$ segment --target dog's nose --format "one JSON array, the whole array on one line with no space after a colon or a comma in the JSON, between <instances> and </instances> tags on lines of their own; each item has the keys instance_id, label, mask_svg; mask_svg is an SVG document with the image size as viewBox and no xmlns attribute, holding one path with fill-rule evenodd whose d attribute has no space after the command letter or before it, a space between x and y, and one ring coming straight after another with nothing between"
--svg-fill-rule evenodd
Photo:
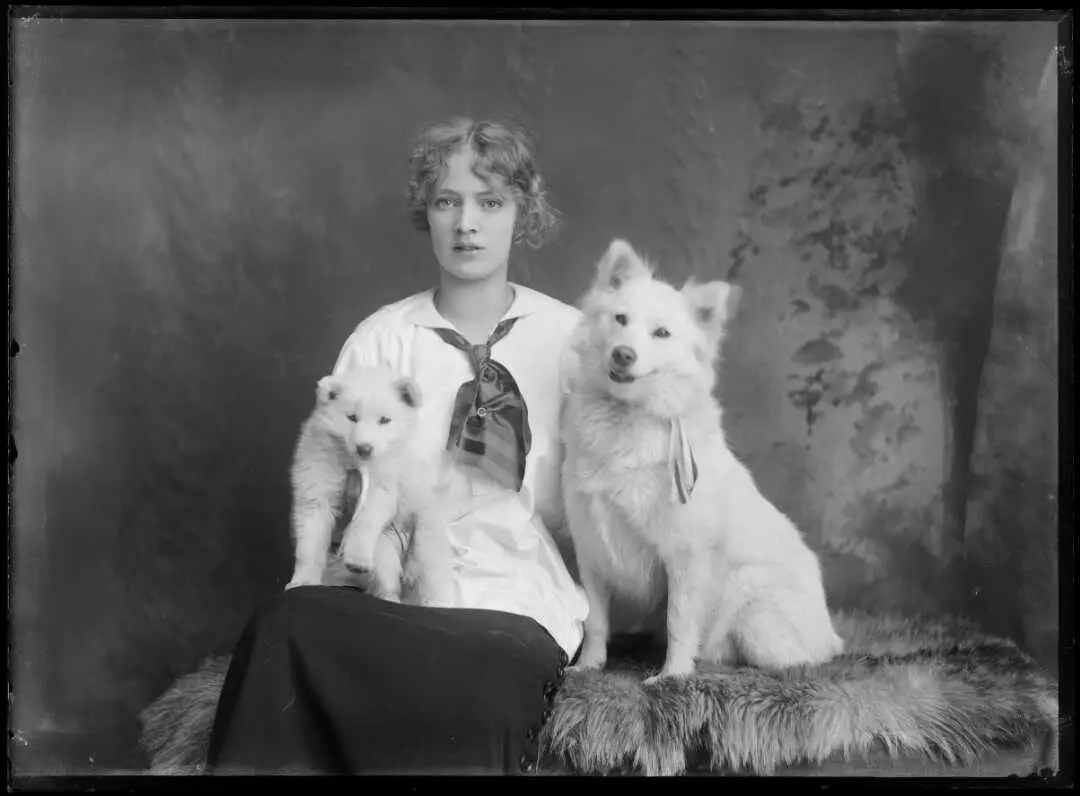
<instances>
[{"instance_id":1,"label":"dog's nose","mask_svg":"<svg viewBox=\"0 0 1080 796\"><path fill-rule=\"evenodd\" d=\"M365 443L361 443L356 446L356 451L359 456L364 459L369 458L373 451L372 445Z\"/></svg>"},{"instance_id":2,"label":"dog's nose","mask_svg":"<svg viewBox=\"0 0 1080 796\"><path fill-rule=\"evenodd\" d=\"M636 354L634 350L626 346L617 346L612 353L612 359L619 367L627 367L633 364L636 360Z\"/></svg>"}]
</instances>

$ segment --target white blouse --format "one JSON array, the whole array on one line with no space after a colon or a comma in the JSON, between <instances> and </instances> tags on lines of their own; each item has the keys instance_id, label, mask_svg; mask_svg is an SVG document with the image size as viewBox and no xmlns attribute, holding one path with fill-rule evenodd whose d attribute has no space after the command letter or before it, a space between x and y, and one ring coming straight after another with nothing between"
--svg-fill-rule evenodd
<instances>
[{"instance_id":1,"label":"white blouse","mask_svg":"<svg viewBox=\"0 0 1080 796\"><path fill-rule=\"evenodd\" d=\"M546 628L571 658L581 642L588 605L584 592L571 576L548 528L561 526L563 514L561 503L559 413L565 386L561 363L563 348L581 316L577 309L522 285L514 285L515 299L503 318L519 317L511 331L492 347L491 357L505 366L514 377L527 405L532 440L521 491L508 490L474 467L459 465L472 485L472 501L462 517L449 526L457 593L451 607L494 609L530 617ZM420 390L419 431L423 445L430 445L433 456L445 448L455 397L461 384L474 378L468 357L431 331L432 327L455 328L435 309L433 288L378 309L355 329L344 345L333 370L335 374L357 366L384 366L414 378Z\"/></svg>"}]
</instances>

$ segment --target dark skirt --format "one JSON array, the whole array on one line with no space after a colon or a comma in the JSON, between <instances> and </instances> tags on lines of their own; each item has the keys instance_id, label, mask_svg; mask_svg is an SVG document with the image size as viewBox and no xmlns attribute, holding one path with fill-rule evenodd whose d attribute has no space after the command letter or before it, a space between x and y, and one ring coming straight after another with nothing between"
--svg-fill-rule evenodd
<instances>
[{"instance_id":1,"label":"dark skirt","mask_svg":"<svg viewBox=\"0 0 1080 796\"><path fill-rule=\"evenodd\" d=\"M539 760L538 736L568 661L566 655L547 631L531 618L493 610L425 608L382 601L351 587L298 587L275 597L255 613L238 643L220 698L207 759L211 773L436 774L510 774L534 772Z\"/></svg>"}]
</instances>

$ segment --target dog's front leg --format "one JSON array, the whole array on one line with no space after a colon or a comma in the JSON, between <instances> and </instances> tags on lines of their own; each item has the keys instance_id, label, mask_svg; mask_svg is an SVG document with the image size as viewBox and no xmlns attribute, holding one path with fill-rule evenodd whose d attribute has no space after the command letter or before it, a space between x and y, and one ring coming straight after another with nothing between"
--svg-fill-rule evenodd
<instances>
[{"instance_id":1,"label":"dog's front leg","mask_svg":"<svg viewBox=\"0 0 1080 796\"><path fill-rule=\"evenodd\" d=\"M400 602L402 589L402 560L403 548L398 529L390 528L380 534L376 544L372 594L381 599L391 602Z\"/></svg>"},{"instance_id":2,"label":"dog's front leg","mask_svg":"<svg viewBox=\"0 0 1080 796\"><path fill-rule=\"evenodd\" d=\"M668 677L684 677L693 673L696 659L701 648L709 584L709 557L697 551L681 550L670 554L665 560L668 587L667 602L667 647L665 661L661 670L658 674L646 679L646 684Z\"/></svg>"},{"instance_id":3,"label":"dog's front leg","mask_svg":"<svg viewBox=\"0 0 1080 796\"><path fill-rule=\"evenodd\" d=\"M313 504L298 507L295 513L295 562L293 577L286 586L286 590L300 586L321 584L326 565L328 551L333 533L334 512L330 505Z\"/></svg>"},{"instance_id":4,"label":"dog's front leg","mask_svg":"<svg viewBox=\"0 0 1080 796\"><path fill-rule=\"evenodd\" d=\"M398 498L396 488L373 482L366 500L359 505L343 536L341 547L341 556L346 566L353 571L365 574L371 572L375 567L375 551L380 536L397 512Z\"/></svg>"},{"instance_id":5,"label":"dog's front leg","mask_svg":"<svg viewBox=\"0 0 1080 796\"><path fill-rule=\"evenodd\" d=\"M321 584L326 567L328 553L337 516L336 503L344 480L329 477L323 488L314 492L295 496L292 517L294 548L294 573L285 590L300 586Z\"/></svg>"},{"instance_id":6,"label":"dog's front leg","mask_svg":"<svg viewBox=\"0 0 1080 796\"><path fill-rule=\"evenodd\" d=\"M579 567L582 585L587 597L588 611L584 624L584 638L580 655L577 664L570 668L574 670L601 669L606 665L608 644L610 635L610 613L611 591L603 576L594 569L587 560L579 560Z\"/></svg>"}]
</instances>

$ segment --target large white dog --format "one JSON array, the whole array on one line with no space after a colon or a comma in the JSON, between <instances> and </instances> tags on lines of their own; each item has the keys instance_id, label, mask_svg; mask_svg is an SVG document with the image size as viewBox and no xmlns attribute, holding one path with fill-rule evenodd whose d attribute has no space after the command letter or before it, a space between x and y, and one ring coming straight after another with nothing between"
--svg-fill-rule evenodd
<instances>
[{"instance_id":1,"label":"large white dog","mask_svg":"<svg viewBox=\"0 0 1080 796\"><path fill-rule=\"evenodd\" d=\"M825 661L843 650L831 623L818 560L792 522L761 494L748 470L729 449L722 427L721 409L713 395L715 369L726 321L737 301L737 289L725 282L687 283L680 291L654 276L652 267L625 241L614 240L598 265L595 281L581 303L584 316L568 350L569 393L563 419L566 450L563 481L568 523L590 608L578 668L602 668L606 663L612 598L628 598L644 615L666 606L667 652L659 677L690 675L698 658L776 668Z\"/></svg>"}]
</instances>

